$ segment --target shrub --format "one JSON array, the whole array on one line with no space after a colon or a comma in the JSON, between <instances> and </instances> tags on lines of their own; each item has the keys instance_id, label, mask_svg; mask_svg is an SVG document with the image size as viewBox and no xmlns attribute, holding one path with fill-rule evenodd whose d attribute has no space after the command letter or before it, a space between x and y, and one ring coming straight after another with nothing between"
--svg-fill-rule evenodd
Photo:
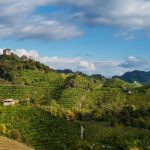
<instances>
[{"instance_id":1,"label":"shrub","mask_svg":"<svg viewBox=\"0 0 150 150\"><path fill-rule=\"evenodd\" d=\"M58 117L62 117L64 113L63 108L58 104L57 103L55 100L52 100L50 103L49 111L53 116Z\"/></svg>"},{"instance_id":2,"label":"shrub","mask_svg":"<svg viewBox=\"0 0 150 150\"><path fill-rule=\"evenodd\" d=\"M7 130L6 126L3 122L1 125L0 123L0 132L1 134L5 134Z\"/></svg>"},{"instance_id":3,"label":"shrub","mask_svg":"<svg viewBox=\"0 0 150 150\"><path fill-rule=\"evenodd\" d=\"M12 139L17 141L20 142L22 138L21 137L21 133L16 129L14 129L11 131L11 135Z\"/></svg>"},{"instance_id":4,"label":"shrub","mask_svg":"<svg viewBox=\"0 0 150 150\"><path fill-rule=\"evenodd\" d=\"M113 117L110 119L110 125L111 127L115 127L118 123L118 122L117 118Z\"/></svg>"}]
</instances>

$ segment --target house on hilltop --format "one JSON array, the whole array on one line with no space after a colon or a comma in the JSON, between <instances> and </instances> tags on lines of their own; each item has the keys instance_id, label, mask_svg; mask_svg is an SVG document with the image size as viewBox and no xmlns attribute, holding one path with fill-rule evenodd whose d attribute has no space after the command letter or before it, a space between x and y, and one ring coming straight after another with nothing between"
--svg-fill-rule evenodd
<instances>
[{"instance_id":1,"label":"house on hilltop","mask_svg":"<svg viewBox=\"0 0 150 150\"><path fill-rule=\"evenodd\" d=\"M11 55L11 49L4 49L3 51L3 55L7 56L6 55L8 56Z\"/></svg>"}]
</instances>

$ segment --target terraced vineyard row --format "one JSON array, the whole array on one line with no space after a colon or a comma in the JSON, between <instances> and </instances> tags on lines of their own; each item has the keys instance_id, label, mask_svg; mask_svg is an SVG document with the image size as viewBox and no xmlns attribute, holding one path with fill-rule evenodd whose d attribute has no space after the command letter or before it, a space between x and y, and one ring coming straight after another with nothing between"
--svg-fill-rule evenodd
<instances>
[{"instance_id":1,"label":"terraced vineyard row","mask_svg":"<svg viewBox=\"0 0 150 150\"><path fill-rule=\"evenodd\" d=\"M85 94L85 90L78 88L80 89L69 88L71 89L68 89L64 90L64 91L61 96L59 103L61 105L66 108L74 107L78 105L78 104L81 100L81 97Z\"/></svg>"},{"instance_id":2,"label":"terraced vineyard row","mask_svg":"<svg viewBox=\"0 0 150 150\"><path fill-rule=\"evenodd\" d=\"M54 86L60 84L62 84L63 80L63 79L60 75L55 73L55 72L46 73L37 71L29 70L25 70L17 72L16 76L15 74L15 79L17 83L22 83L26 85L43 86Z\"/></svg>"},{"instance_id":3,"label":"terraced vineyard row","mask_svg":"<svg viewBox=\"0 0 150 150\"><path fill-rule=\"evenodd\" d=\"M40 99L41 98L45 95L47 91L50 91L54 89L55 88L57 88L57 86L52 87L48 86L0 86L0 100L7 98L11 98L19 100L23 100L27 99L32 98Z\"/></svg>"}]
</instances>

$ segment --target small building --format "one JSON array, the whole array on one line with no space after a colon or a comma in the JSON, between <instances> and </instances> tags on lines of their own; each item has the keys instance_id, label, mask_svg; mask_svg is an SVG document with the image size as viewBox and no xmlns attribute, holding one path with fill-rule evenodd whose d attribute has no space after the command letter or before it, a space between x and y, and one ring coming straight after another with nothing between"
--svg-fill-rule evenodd
<instances>
[{"instance_id":1,"label":"small building","mask_svg":"<svg viewBox=\"0 0 150 150\"><path fill-rule=\"evenodd\" d=\"M9 49L4 49L3 51L3 55L9 55L7 56L11 55L11 50Z\"/></svg>"},{"instance_id":2,"label":"small building","mask_svg":"<svg viewBox=\"0 0 150 150\"><path fill-rule=\"evenodd\" d=\"M6 106L12 106L18 103L17 102L17 101L13 99L7 99L3 101L3 105Z\"/></svg>"}]
</instances>

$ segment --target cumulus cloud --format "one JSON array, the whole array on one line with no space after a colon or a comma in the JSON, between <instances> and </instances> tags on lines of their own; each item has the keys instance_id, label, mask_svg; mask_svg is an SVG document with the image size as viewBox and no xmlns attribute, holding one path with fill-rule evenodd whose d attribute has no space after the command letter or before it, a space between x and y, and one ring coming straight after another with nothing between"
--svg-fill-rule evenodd
<instances>
[{"instance_id":1,"label":"cumulus cloud","mask_svg":"<svg viewBox=\"0 0 150 150\"><path fill-rule=\"evenodd\" d=\"M28 51L25 49L17 49L14 51L12 52L14 53L20 57L24 55L28 57L29 59L31 57L35 59L36 61L39 57L39 56L38 52L34 50L30 50Z\"/></svg>"},{"instance_id":2,"label":"cumulus cloud","mask_svg":"<svg viewBox=\"0 0 150 150\"><path fill-rule=\"evenodd\" d=\"M99 3L95 2L95 4L97 4L96 8L92 7L88 12L92 14L92 10L93 12L93 16L95 16L96 17L91 17L91 21L96 24L103 24L117 26L126 27L132 29L136 29L140 28L149 27L150 25L150 21L147 19L150 18L150 1L148 0L128 0L124 1L116 0L111 0L111 2L107 0L100 0Z\"/></svg>"},{"instance_id":3,"label":"cumulus cloud","mask_svg":"<svg viewBox=\"0 0 150 150\"><path fill-rule=\"evenodd\" d=\"M0 55L3 54L3 50L4 49L0 48Z\"/></svg>"},{"instance_id":4,"label":"cumulus cloud","mask_svg":"<svg viewBox=\"0 0 150 150\"><path fill-rule=\"evenodd\" d=\"M77 12L82 12L82 17L86 17L84 18L88 21L87 22L95 24L101 24L117 26L128 27L134 29L142 28L150 26L150 20L149 22L150 14L150 1L148 0L125 0L127 1L121 0L84 0L80 1L78 0L74 1L70 0L44 0L45 4L59 4L72 5L75 9L73 9Z\"/></svg>"},{"instance_id":5,"label":"cumulus cloud","mask_svg":"<svg viewBox=\"0 0 150 150\"><path fill-rule=\"evenodd\" d=\"M56 57L39 57L38 60L48 65L52 68L57 69L70 69L74 71L80 71L88 73L93 72L95 70L96 70L94 63L93 63L89 60L85 60L79 57L69 58L65 58L54 56Z\"/></svg>"},{"instance_id":6,"label":"cumulus cloud","mask_svg":"<svg viewBox=\"0 0 150 150\"><path fill-rule=\"evenodd\" d=\"M147 61L143 59L135 57L136 56L129 56L126 60L126 61L119 65L122 67L127 68L139 67L147 64Z\"/></svg>"},{"instance_id":7,"label":"cumulus cloud","mask_svg":"<svg viewBox=\"0 0 150 150\"><path fill-rule=\"evenodd\" d=\"M86 25L96 25L101 26L101 25L114 27L119 29L128 30L128 36L125 32L123 35L124 37L129 39L133 39L133 36L129 35L129 33L138 30L145 30L149 33L150 23L150 1L148 0L87 0L54 0L0 0L0 7L1 11L0 16L0 38L6 38L25 39L29 39L52 40L69 39L83 35L83 30L82 32L80 26L83 22ZM37 14L35 10L40 7L49 6L47 5L54 6L58 6L63 9L62 16L64 17L57 17L59 16L51 17L52 13L46 14L42 14L42 17L39 13ZM69 13L65 12L66 8L70 8L71 10Z\"/></svg>"},{"instance_id":8,"label":"cumulus cloud","mask_svg":"<svg viewBox=\"0 0 150 150\"><path fill-rule=\"evenodd\" d=\"M116 60L106 60L100 61L100 60L98 61L94 61L93 63L95 64L96 68L96 70L92 72L95 74L96 74L98 73L106 76L109 77L116 75L121 75L127 71L129 70L120 66L121 62Z\"/></svg>"},{"instance_id":9,"label":"cumulus cloud","mask_svg":"<svg viewBox=\"0 0 150 150\"><path fill-rule=\"evenodd\" d=\"M84 33L77 27L73 24L68 22L63 22L57 19L58 18L52 19L52 18L47 16L47 15L44 16L34 13L34 11L37 7L42 5L43 4L39 2L41 1L33 0L23 0L17 1L19 0L10 1L12 0L4 1L2 0L0 3L0 7L1 11L0 16L0 38L11 38L19 40L29 39L50 40L55 40L68 39L80 36Z\"/></svg>"},{"instance_id":10,"label":"cumulus cloud","mask_svg":"<svg viewBox=\"0 0 150 150\"><path fill-rule=\"evenodd\" d=\"M80 68L88 71L92 71L96 70L95 65L92 63L88 61L80 61L79 65L77 66Z\"/></svg>"},{"instance_id":11,"label":"cumulus cloud","mask_svg":"<svg viewBox=\"0 0 150 150\"><path fill-rule=\"evenodd\" d=\"M17 24L12 24L12 26L8 26L2 25L0 27L0 37L3 38L14 38L18 40L31 39L50 40L55 40L68 39L80 36L81 34L82 36L82 32L78 30L75 26L67 24L64 24L54 20L46 20L45 18L41 17L33 16L30 20L24 21L22 21Z\"/></svg>"}]
</instances>

